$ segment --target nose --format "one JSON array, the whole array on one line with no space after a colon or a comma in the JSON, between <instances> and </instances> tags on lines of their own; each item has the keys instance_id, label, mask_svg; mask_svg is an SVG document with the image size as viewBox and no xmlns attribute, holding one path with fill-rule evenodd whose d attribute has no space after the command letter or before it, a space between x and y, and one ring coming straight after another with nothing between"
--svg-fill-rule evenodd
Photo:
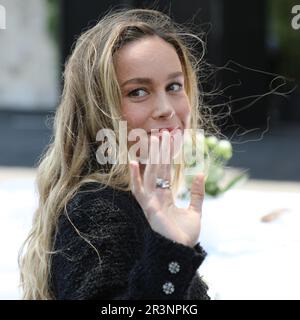
<instances>
[{"instance_id":1,"label":"nose","mask_svg":"<svg viewBox=\"0 0 300 320\"><path fill-rule=\"evenodd\" d=\"M152 118L155 119L168 119L172 118L175 113L173 108L171 104L168 100L168 99L163 97L159 97L156 101L156 107L154 110L152 114Z\"/></svg>"}]
</instances>

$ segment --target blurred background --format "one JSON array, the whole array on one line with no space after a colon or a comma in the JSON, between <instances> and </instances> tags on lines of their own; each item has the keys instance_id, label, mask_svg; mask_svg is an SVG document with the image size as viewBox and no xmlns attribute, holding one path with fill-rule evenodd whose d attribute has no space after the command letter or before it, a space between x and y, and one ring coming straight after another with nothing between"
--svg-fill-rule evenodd
<instances>
[{"instance_id":1,"label":"blurred background","mask_svg":"<svg viewBox=\"0 0 300 320\"><path fill-rule=\"evenodd\" d=\"M205 91L209 92L215 88L219 89L220 95L207 97L207 103L212 105L213 115L225 115L230 107L231 113L218 122L221 130L231 141L233 148L233 156L228 164L233 168L247 170L250 178L240 189L259 193L275 191L265 197L270 204L282 192L299 196L300 188L300 30L292 27L292 8L300 2L295 0L257 0L247 1L229 0L149 1L129 0L125 1L85 0L0 0L0 4L6 9L6 29L0 29L0 197L2 241L1 247L8 255L1 256L0 281L2 285L0 298L18 298L16 291L16 276L15 253L24 234L24 230L30 223L37 199L34 189L34 179L37 162L49 143L52 133L52 120L61 95L64 64L71 51L72 45L80 33L97 23L103 14L113 8L154 8L169 14L176 22L186 23L197 33L204 32L207 43L206 61L215 66L215 70L202 85ZM12 246L8 250L3 241L11 238ZM278 205L287 206L288 196ZM219 292L221 298L230 296Z\"/></svg>"},{"instance_id":2,"label":"blurred background","mask_svg":"<svg viewBox=\"0 0 300 320\"><path fill-rule=\"evenodd\" d=\"M206 32L207 50L206 60L218 68L203 87L208 91L213 90L212 83L222 91L221 95L208 102L213 108L215 114L225 114L228 110L225 104L231 108L231 115L224 118L219 124L223 132L231 139L234 146L234 154L230 164L249 169L252 178L260 179L300 181L300 90L299 86L300 72L300 31L292 28L291 21L293 17L291 10L298 1L288 0L255 0L245 6L242 1L204 0L188 1L188 5L180 1L114 1L46 0L2 0L1 4L7 9L7 28L0 31L0 166L34 167L50 138L52 125L51 120L58 104L62 86L62 73L65 61L77 36L89 27L93 26L106 11L114 7L154 7L171 15L177 22L188 23L195 32Z\"/></svg>"}]
</instances>

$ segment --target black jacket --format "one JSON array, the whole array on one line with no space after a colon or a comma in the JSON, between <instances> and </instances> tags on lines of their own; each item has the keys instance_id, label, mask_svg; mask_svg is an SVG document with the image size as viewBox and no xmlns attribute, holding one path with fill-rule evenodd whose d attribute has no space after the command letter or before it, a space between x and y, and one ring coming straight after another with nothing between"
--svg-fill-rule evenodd
<instances>
[{"instance_id":1,"label":"black jacket","mask_svg":"<svg viewBox=\"0 0 300 320\"><path fill-rule=\"evenodd\" d=\"M147 299L168 299L173 300L209 299L207 292L208 288L198 274L197 270L204 259L206 254L198 243L192 248L171 240L154 231L147 220L142 209L131 192L122 192L109 187L101 190L102 185L98 183L88 183L83 185L67 205L67 210L59 218L54 241L54 253L51 258L51 268L50 287L56 299L97 299L101 300L110 299L142 300Z\"/></svg>"}]
</instances>

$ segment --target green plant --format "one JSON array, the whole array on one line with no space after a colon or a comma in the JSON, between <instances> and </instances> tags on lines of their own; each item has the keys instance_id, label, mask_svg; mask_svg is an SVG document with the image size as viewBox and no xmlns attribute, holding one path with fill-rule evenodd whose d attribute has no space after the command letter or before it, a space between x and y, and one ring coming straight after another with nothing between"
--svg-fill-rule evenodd
<instances>
[{"instance_id":1,"label":"green plant","mask_svg":"<svg viewBox=\"0 0 300 320\"><path fill-rule=\"evenodd\" d=\"M51 37L54 41L56 43L58 42L59 30L59 19L60 17L59 12L60 14L59 0L46 0L47 7L48 17L47 23L48 31Z\"/></svg>"},{"instance_id":2,"label":"green plant","mask_svg":"<svg viewBox=\"0 0 300 320\"><path fill-rule=\"evenodd\" d=\"M192 149L195 156L197 147L202 156L202 161L196 161L196 157L193 162L187 157L184 158L189 160L185 162L186 169L185 180L185 186L181 196L183 198L187 197L190 191L191 185L195 175L199 172L205 172L205 190L206 194L214 197L224 193L234 186L242 180L246 180L249 176L244 172L234 174L229 180L226 176L227 167L226 166L228 162L232 157L232 153L233 151L232 146L229 140L221 139L217 139L215 136L203 137L198 136L194 145L191 138L184 141L184 150L185 154L192 154Z\"/></svg>"}]
</instances>

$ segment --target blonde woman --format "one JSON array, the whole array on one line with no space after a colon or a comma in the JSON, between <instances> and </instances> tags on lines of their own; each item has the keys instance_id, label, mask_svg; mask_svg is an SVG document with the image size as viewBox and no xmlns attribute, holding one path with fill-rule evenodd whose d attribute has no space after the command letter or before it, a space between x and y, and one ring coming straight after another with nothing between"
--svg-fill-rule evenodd
<instances>
[{"instance_id":1,"label":"blonde woman","mask_svg":"<svg viewBox=\"0 0 300 320\"><path fill-rule=\"evenodd\" d=\"M56 114L54 126L54 139L39 165L37 180L39 196L39 207L35 213L31 231L23 246L23 253L20 257L21 281L25 299L209 299L206 286L197 271L205 257L205 252L198 241L204 192L204 179L202 173L195 177L191 192L191 202L187 209L178 208L174 201L182 176L183 164L163 164L155 151L153 156L160 162L99 163L99 129L110 129L115 133L116 143L124 145L124 138L120 132L120 121L126 121L128 131L135 129L144 130L140 143L149 146L149 153L159 144L163 150L169 146L166 142L175 131L200 127L203 120L199 113L199 95L197 83L197 69L199 62L192 53L192 48L186 40L189 36L166 15L155 10L139 9L109 11L98 23L79 38L65 68L62 100ZM156 129L156 135L150 135L151 129ZM173 136L171 150L175 152ZM134 145L129 141L128 146Z\"/></svg>"}]
</instances>

